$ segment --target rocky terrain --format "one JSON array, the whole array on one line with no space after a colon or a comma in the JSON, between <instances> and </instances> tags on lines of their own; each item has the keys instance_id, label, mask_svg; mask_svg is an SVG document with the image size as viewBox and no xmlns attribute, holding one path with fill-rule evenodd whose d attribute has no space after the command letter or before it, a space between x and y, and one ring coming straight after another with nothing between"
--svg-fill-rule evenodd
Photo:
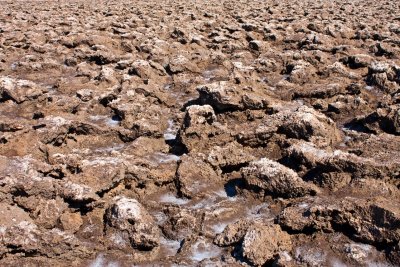
<instances>
[{"instance_id":1,"label":"rocky terrain","mask_svg":"<svg viewBox=\"0 0 400 267\"><path fill-rule=\"evenodd\" d=\"M400 266L400 6L397 1L383 0L218 1L214 0L113 1L2 1L0 12L0 266L314 266Z\"/></svg>"}]
</instances>

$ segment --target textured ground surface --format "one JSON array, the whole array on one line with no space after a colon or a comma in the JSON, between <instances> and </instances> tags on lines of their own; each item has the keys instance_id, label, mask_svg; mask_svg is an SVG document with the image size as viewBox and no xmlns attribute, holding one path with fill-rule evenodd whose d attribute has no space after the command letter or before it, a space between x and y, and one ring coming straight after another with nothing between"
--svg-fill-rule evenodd
<instances>
[{"instance_id":1,"label":"textured ground surface","mask_svg":"<svg viewBox=\"0 0 400 267\"><path fill-rule=\"evenodd\" d=\"M400 7L397 1L330 1L270 1L106 1L2 2L0 8L0 266L11 266L360 266L399 266L400 259Z\"/></svg>"}]
</instances>

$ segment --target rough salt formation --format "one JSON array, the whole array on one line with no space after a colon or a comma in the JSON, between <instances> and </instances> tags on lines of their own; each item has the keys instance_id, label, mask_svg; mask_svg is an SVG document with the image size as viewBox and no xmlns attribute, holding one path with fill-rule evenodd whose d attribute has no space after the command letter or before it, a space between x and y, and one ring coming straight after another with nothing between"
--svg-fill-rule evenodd
<instances>
[{"instance_id":1,"label":"rough salt formation","mask_svg":"<svg viewBox=\"0 0 400 267\"><path fill-rule=\"evenodd\" d=\"M31 81L25 80L18 80L8 77L0 77L0 90L1 100L4 101L10 99L14 101L18 104L28 100L32 100L37 98L47 91L47 90L43 88L35 83Z\"/></svg>"},{"instance_id":2,"label":"rough salt formation","mask_svg":"<svg viewBox=\"0 0 400 267\"><path fill-rule=\"evenodd\" d=\"M274 161L264 158L261 159L250 163L249 166L242 169L242 175L249 187L254 187L265 191L265 194L270 194L282 197L297 197L311 194L315 195L319 191L317 187L312 184L308 184L301 179L294 171Z\"/></svg>"},{"instance_id":3,"label":"rough salt formation","mask_svg":"<svg viewBox=\"0 0 400 267\"><path fill-rule=\"evenodd\" d=\"M123 197L116 197L110 207L106 211L106 221L110 226L128 234L132 246L144 249L151 249L159 245L159 230L156 226L152 218L137 200Z\"/></svg>"},{"instance_id":4,"label":"rough salt formation","mask_svg":"<svg viewBox=\"0 0 400 267\"><path fill-rule=\"evenodd\" d=\"M242 246L243 252L243 256L247 259L253 264L257 266L262 266L266 263L272 260L281 252L291 250L291 242L290 237L287 233L282 231L278 225L263 225L253 224L247 231L244 237Z\"/></svg>"},{"instance_id":5,"label":"rough salt formation","mask_svg":"<svg viewBox=\"0 0 400 267\"><path fill-rule=\"evenodd\" d=\"M396 1L384 0L217 1L213 0L77 1L3 1L0 6L0 266L368 266L400 266L400 16L400 7Z\"/></svg>"},{"instance_id":6,"label":"rough salt formation","mask_svg":"<svg viewBox=\"0 0 400 267\"><path fill-rule=\"evenodd\" d=\"M390 203L385 199L381 198L366 200L351 198L346 198L329 203L322 199L316 198L310 202L309 200L286 209L282 212L279 218L279 223L284 227L296 231L301 231L307 228L307 231L315 231L322 230L327 232L338 231L349 231L356 240L372 244L388 246L388 244L397 243L400 238L400 234L397 227L400 221L398 205Z\"/></svg>"}]
</instances>

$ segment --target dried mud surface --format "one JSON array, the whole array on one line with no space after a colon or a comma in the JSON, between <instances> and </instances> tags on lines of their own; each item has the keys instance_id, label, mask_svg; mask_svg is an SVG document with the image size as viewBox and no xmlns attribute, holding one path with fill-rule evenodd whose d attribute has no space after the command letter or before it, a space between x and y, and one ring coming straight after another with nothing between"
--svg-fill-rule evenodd
<instances>
[{"instance_id":1,"label":"dried mud surface","mask_svg":"<svg viewBox=\"0 0 400 267\"><path fill-rule=\"evenodd\" d=\"M8 1L0 4L0 265L7 266L400 266L400 7L398 1L327 1L252 1L152 1Z\"/></svg>"}]
</instances>

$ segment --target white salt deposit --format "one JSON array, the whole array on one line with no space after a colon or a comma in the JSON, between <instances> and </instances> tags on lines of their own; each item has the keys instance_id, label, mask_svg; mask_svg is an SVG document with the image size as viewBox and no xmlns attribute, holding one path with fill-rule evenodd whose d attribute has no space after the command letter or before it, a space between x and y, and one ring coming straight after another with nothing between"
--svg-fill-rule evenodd
<instances>
[{"instance_id":1,"label":"white salt deposit","mask_svg":"<svg viewBox=\"0 0 400 267\"><path fill-rule=\"evenodd\" d=\"M167 239L163 237L160 240L160 244L161 246L164 250L167 255L168 256L172 256L176 255L181 246L181 242L179 241Z\"/></svg>"},{"instance_id":2,"label":"white salt deposit","mask_svg":"<svg viewBox=\"0 0 400 267\"><path fill-rule=\"evenodd\" d=\"M230 222L220 222L218 223L217 223L211 226L211 228L215 234L218 234L223 232L223 231Z\"/></svg>"},{"instance_id":3,"label":"white salt deposit","mask_svg":"<svg viewBox=\"0 0 400 267\"><path fill-rule=\"evenodd\" d=\"M180 198L179 198L174 195L170 193L169 193L162 195L159 200L161 201L159 202L166 203L180 205L184 205L188 203L189 201L188 199Z\"/></svg>"},{"instance_id":4,"label":"white salt deposit","mask_svg":"<svg viewBox=\"0 0 400 267\"><path fill-rule=\"evenodd\" d=\"M119 267L120 265L118 263L114 262L110 262L106 260L103 254L98 254L96 258L89 264L89 267Z\"/></svg>"},{"instance_id":5,"label":"white salt deposit","mask_svg":"<svg viewBox=\"0 0 400 267\"><path fill-rule=\"evenodd\" d=\"M175 162L179 160L180 158L179 156L172 154L167 154L158 152L150 156L151 159L155 161L155 162L160 164L163 163Z\"/></svg>"},{"instance_id":6,"label":"white salt deposit","mask_svg":"<svg viewBox=\"0 0 400 267\"><path fill-rule=\"evenodd\" d=\"M312 266L323 266L326 261L326 252L323 251L319 249L312 249L308 247L297 247L295 251L295 259L301 262L306 263Z\"/></svg>"},{"instance_id":7,"label":"white salt deposit","mask_svg":"<svg viewBox=\"0 0 400 267\"><path fill-rule=\"evenodd\" d=\"M118 216L122 218L129 218L140 219L141 217L141 205L136 199L132 199L124 197L116 197L115 200L117 200L116 205L118 209Z\"/></svg>"},{"instance_id":8,"label":"white salt deposit","mask_svg":"<svg viewBox=\"0 0 400 267\"><path fill-rule=\"evenodd\" d=\"M173 120L168 120L168 127L164 134L164 139L167 140L172 140L176 139L176 135L178 130Z\"/></svg>"},{"instance_id":9,"label":"white salt deposit","mask_svg":"<svg viewBox=\"0 0 400 267\"><path fill-rule=\"evenodd\" d=\"M208 259L216 257L220 255L221 251L221 249L211 243L209 243L205 240L201 239L202 240L199 240L193 245L192 250L192 254L191 259L195 261L201 261L205 259Z\"/></svg>"}]
</instances>

